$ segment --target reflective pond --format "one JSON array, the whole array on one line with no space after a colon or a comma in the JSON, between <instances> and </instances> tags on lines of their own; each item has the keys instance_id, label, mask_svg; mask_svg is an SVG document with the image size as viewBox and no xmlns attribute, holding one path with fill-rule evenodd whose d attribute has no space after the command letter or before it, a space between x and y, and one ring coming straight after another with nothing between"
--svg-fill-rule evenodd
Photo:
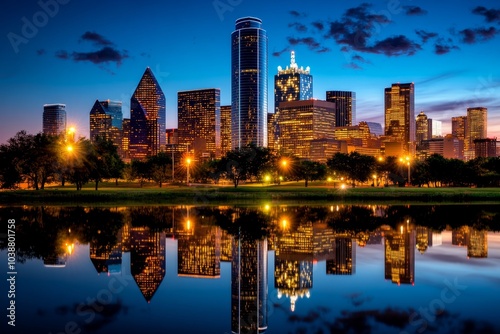
<instances>
[{"instance_id":1,"label":"reflective pond","mask_svg":"<svg viewBox=\"0 0 500 334\"><path fill-rule=\"evenodd\" d=\"M335 204L322 206L263 205L252 207L213 206L67 207L0 207L0 220L3 226L0 259L7 279L2 279L3 310L1 333L319 333L499 333L498 304L500 293L500 206L490 205L354 205ZM15 242L15 262L9 264L9 243ZM9 325L9 308L14 300L15 327Z\"/></svg>"}]
</instances>

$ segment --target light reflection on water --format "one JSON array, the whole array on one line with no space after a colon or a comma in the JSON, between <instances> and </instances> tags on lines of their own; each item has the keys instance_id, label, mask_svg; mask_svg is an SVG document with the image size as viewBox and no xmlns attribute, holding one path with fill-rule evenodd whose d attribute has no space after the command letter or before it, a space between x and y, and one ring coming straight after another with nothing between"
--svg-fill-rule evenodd
<instances>
[{"instance_id":1,"label":"light reflection on water","mask_svg":"<svg viewBox=\"0 0 500 334\"><path fill-rule=\"evenodd\" d=\"M458 332L468 327L469 332L499 332L495 308L489 307L500 297L500 233L500 206L353 206L335 204L327 206L195 207L180 206L101 208L68 208L46 207L0 208L0 219L16 219L17 273L17 325L14 332L2 322L2 333L119 332L178 333L258 333L301 333L338 332L389 333ZM2 243L1 261L7 264L6 243Z\"/></svg>"}]
</instances>

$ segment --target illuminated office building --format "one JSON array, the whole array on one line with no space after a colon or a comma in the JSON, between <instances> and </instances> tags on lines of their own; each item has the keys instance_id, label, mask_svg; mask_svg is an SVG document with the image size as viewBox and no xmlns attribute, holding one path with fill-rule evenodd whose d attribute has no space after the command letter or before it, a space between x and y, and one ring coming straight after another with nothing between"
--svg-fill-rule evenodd
<instances>
[{"instance_id":1,"label":"illuminated office building","mask_svg":"<svg viewBox=\"0 0 500 334\"><path fill-rule=\"evenodd\" d=\"M212 226L197 226L193 235L187 236L180 236L178 239L178 275L190 277L215 278L220 278L221 228Z\"/></svg>"},{"instance_id":2,"label":"illuminated office building","mask_svg":"<svg viewBox=\"0 0 500 334\"><path fill-rule=\"evenodd\" d=\"M459 246L466 246L470 230L471 229L467 226L463 226L459 228L452 230L452 245Z\"/></svg>"},{"instance_id":3,"label":"illuminated office building","mask_svg":"<svg viewBox=\"0 0 500 334\"><path fill-rule=\"evenodd\" d=\"M122 137L121 145L122 159L129 160L130 156L129 152L130 134L130 119L128 118L123 118L122 125L122 134L121 139Z\"/></svg>"},{"instance_id":4,"label":"illuminated office building","mask_svg":"<svg viewBox=\"0 0 500 334\"><path fill-rule=\"evenodd\" d=\"M220 156L220 139L221 121L220 98L220 89L204 89L178 92L178 136L179 144L183 147L185 151L189 152L198 158L215 158Z\"/></svg>"},{"instance_id":5,"label":"illuminated office building","mask_svg":"<svg viewBox=\"0 0 500 334\"><path fill-rule=\"evenodd\" d=\"M415 231L407 227L402 225L399 231L393 230L387 231L385 234L385 279L388 279L397 284L413 284L415 279L415 260L416 238Z\"/></svg>"},{"instance_id":6,"label":"illuminated office building","mask_svg":"<svg viewBox=\"0 0 500 334\"><path fill-rule=\"evenodd\" d=\"M220 127L221 155L223 156L231 150L231 105L220 106L220 122L221 126Z\"/></svg>"},{"instance_id":7,"label":"illuminated office building","mask_svg":"<svg viewBox=\"0 0 500 334\"><path fill-rule=\"evenodd\" d=\"M267 98L268 62L267 47L268 41L266 31L262 29L262 20L252 17L245 17L236 20L235 29L231 35L232 48L231 53L231 97L232 109L231 114L232 148L242 148L251 143L261 147L267 147Z\"/></svg>"},{"instance_id":8,"label":"illuminated office building","mask_svg":"<svg viewBox=\"0 0 500 334\"><path fill-rule=\"evenodd\" d=\"M297 157L307 159L311 157L311 141L317 139L333 139L334 134L335 120L334 109L335 105L333 103L319 100L309 100L305 101L281 102L277 117L277 123L280 129L280 134L279 142L280 150L284 153L297 155Z\"/></svg>"},{"instance_id":9,"label":"illuminated office building","mask_svg":"<svg viewBox=\"0 0 500 334\"><path fill-rule=\"evenodd\" d=\"M488 258L488 253L487 230L478 230L474 228L470 228L467 239L467 257L472 258Z\"/></svg>"},{"instance_id":10,"label":"illuminated office building","mask_svg":"<svg viewBox=\"0 0 500 334\"><path fill-rule=\"evenodd\" d=\"M165 233L152 230L148 227L132 227L130 230L130 249L131 273L146 301L149 303L163 280L165 273Z\"/></svg>"},{"instance_id":11,"label":"illuminated office building","mask_svg":"<svg viewBox=\"0 0 500 334\"><path fill-rule=\"evenodd\" d=\"M100 101L96 100L90 112L90 140L95 141L98 137L102 139L112 141L120 152L122 149L122 136L123 132L122 130L123 124L122 103L117 101L109 101L111 100Z\"/></svg>"},{"instance_id":12,"label":"illuminated office building","mask_svg":"<svg viewBox=\"0 0 500 334\"><path fill-rule=\"evenodd\" d=\"M66 132L66 123L67 125L66 109L65 111L66 105L64 104L45 104L43 114L43 133L47 135L51 135L55 136L67 133Z\"/></svg>"},{"instance_id":13,"label":"illuminated office building","mask_svg":"<svg viewBox=\"0 0 500 334\"><path fill-rule=\"evenodd\" d=\"M383 136L384 132L381 124L380 123L372 122L366 122L369 127L371 133L377 136Z\"/></svg>"},{"instance_id":14,"label":"illuminated office building","mask_svg":"<svg viewBox=\"0 0 500 334\"><path fill-rule=\"evenodd\" d=\"M291 59L290 66L287 66L284 70L280 65L278 68L278 73L274 78L275 97L274 112L277 113L280 102L285 102L303 100L308 100L313 98L313 78L310 72L310 68L306 66L306 70L302 67L299 68L295 60L295 52L291 51Z\"/></svg>"},{"instance_id":15,"label":"illuminated office building","mask_svg":"<svg viewBox=\"0 0 500 334\"><path fill-rule=\"evenodd\" d=\"M356 114L356 93L349 91L326 91L326 101L331 102L335 104L335 126L351 126L355 124Z\"/></svg>"},{"instance_id":16,"label":"illuminated office building","mask_svg":"<svg viewBox=\"0 0 500 334\"><path fill-rule=\"evenodd\" d=\"M394 84L389 88L385 88L385 135L391 138L391 140L401 143L406 154L412 154L415 137L415 126L414 103L414 83L398 84Z\"/></svg>"},{"instance_id":17,"label":"illuminated office building","mask_svg":"<svg viewBox=\"0 0 500 334\"><path fill-rule=\"evenodd\" d=\"M147 157L156 155L160 152L165 150L166 138L166 114L165 97L160 86L149 67L145 71L136 89L131 98L131 118L130 123L131 127L129 147L131 159L143 159Z\"/></svg>"},{"instance_id":18,"label":"illuminated office building","mask_svg":"<svg viewBox=\"0 0 500 334\"><path fill-rule=\"evenodd\" d=\"M349 145L362 147L369 148L369 143L372 136L368 124L365 122L360 122L359 125L349 126L338 126L334 128L334 138L337 140L341 140L346 141Z\"/></svg>"},{"instance_id":19,"label":"illuminated office building","mask_svg":"<svg viewBox=\"0 0 500 334\"><path fill-rule=\"evenodd\" d=\"M474 139L480 139L487 138L487 108L481 107L477 107L475 108L467 108L467 117L465 137L464 147L465 153L465 157L467 160L475 158L474 145Z\"/></svg>"},{"instance_id":20,"label":"illuminated office building","mask_svg":"<svg viewBox=\"0 0 500 334\"><path fill-rule=\"evenodd\" d=\"M313 253L314 261L322 261L326 260L333 259L335 254L335 233L333 229L327 226L327 224L322 222L317 222L313 224Z\"/></svg>"},{"instance_id":21,"label":"illuminated office building","mask_svg":"<svg viewBox=\"0 0 500 334\"><path fill-rule=\"evenodd\" d=\"M456 117L452 117L451 122L452 129L452 133L451 134L456 137L459 141L459 159L464 159L464 150L465 136L467 125L466 127L467 121L467 116L460 116Z\"/></svg>"},{"instance_id":22,"label":"illuminated office building","mask_svg":"<svg viewBox=\"0 0 500 334\"><path fill-rule=\"evenodd\" d=\"M494 138L490 138L474 139L474 145L475 157L497 157L497 139L495 136Z\"/></svg>"},{"instance_id":23,"label":"illuminated office building","mask_svg":"<svg viewBox=\"0 0 500 334\"><path fill-rule=\"evenodd\" d=\"M424 140L428 140L429 138L429 127L427 115L422 111L417 115L416 120L416 141L417 145L421 145Z\"/></svg>"},{"instance_id":24,"label":"illuminated office building","mask_svg":"<svg viewBox=\"0 0 500 334\"><path fill-rule=\"evenodd\" d=\"M442 131L442 121L440 121L428 118L428 137L429 139L436 138L440 138L443 136Z\"/></svg>"},{"instance_id":25,"label":"illuminated office building","mask_svg":"<svg viewBox=\"0 0 500 334\"><path fill-rule=\"evenodd\" d=\"M335 253L334 258L326 261L326 273L329 275L351 275L355 274L356 270L356 240L349 237L335 237Z\"/></svg>"},{"instance_id":26,"label":"illuminated office building","mask_svg":"<svg viewBox=\"0 0 500 334\"><path fill-rule=\"evenodd\" d=\"M267 239L252 241L234 238L232 248L231 277L231 329L232 333L263 333L267 328L267 311L268 307L267 302L268 295L267 254Z\"/></svg>"}]
</instances>

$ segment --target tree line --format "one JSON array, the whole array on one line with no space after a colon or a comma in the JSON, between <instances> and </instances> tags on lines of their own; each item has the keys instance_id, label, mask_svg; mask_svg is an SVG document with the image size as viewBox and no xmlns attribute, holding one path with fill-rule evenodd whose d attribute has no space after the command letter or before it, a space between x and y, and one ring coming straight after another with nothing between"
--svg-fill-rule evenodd
<instances>
[{"instance_id":1,"label":"tree line","mask_svg":"<svg viewBox=\"0 0 500 334\"><path fill-rule=\"evenodd\" d=\"M373 186L405 185L409 183L415 186L480 186L500 186L500 158L477 158L466 162L456 159L447 159L435 153L423 161L411 161L409 166L395 157L387 157L379 159L356 152L335 154L324 163L308 160L273 152L267 148L250 145L243 148L229 151L220 159L192 163L189 176L194 183L218 183L223 179L229 180L236 187L245 181L279 184L283 181L303 181L306 188L311 181L324 180L347 183L353 186L369 183ZM124 163L117 153L117 149L111 141L98 138L92 141L82 138L75 141L66 139L62 136L51 136L41 133L34 135L21 131L0 146L0 188L17 189L21 183L27 183L30 188L43 189L47 183L59 182L63 187L66 181L75 185L78 191L87 183L94 182L96 191L103 180L113 180L117 183L119 179L138 182L142 186L147 182L153 181L160 187L173 180L172 161L168 154L162 152L143 161L135 160L128 164ZM181 177L185 180L185 165L182 161ZM407 173L409 167L411 176L409 181Z\"/></svg>"}]
</instances>

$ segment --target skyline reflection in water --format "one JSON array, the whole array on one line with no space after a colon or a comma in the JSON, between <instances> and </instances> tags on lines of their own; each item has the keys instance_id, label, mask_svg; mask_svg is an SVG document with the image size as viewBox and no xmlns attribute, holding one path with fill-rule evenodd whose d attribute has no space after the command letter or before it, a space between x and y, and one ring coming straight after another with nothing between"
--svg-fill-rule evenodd
<instances>
[{"instance_id":1,"label":"skyline reflection in water","mask_svg":"<svg viewBox=\"0 0 500 334\"><path fill-rule=\"evenodd\" d=\"M165 331L238 333L325 332L346 332L350 329L373 333L423 332L432 329L436 332L447 332L470 328L499 331L493 309L487 308L500 294L500 233L500 206L354 206L341 204L325 206L200 207L182 206L101 208L17 207L0 208L1 220L14 217L17 221L18 289L19 312L17 332L63 332L66 324L73 320L82 331L96 333L112 330L122 333L144 330L152 333ZM2 260L6 260L6 243L2 241Z\"/></svg>"}]
</instances>

